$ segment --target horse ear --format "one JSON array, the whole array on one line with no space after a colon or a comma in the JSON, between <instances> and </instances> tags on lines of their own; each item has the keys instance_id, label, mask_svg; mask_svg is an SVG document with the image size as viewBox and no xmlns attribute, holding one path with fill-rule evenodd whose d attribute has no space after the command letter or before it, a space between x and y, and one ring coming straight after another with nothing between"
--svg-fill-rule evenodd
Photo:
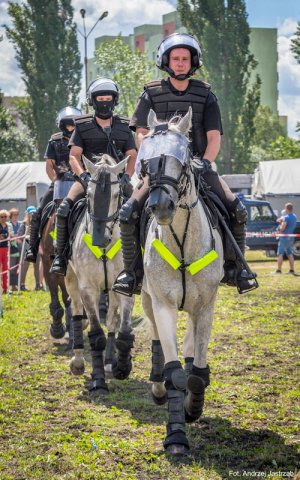
<instances>
[{"instance_id":1,"label":"horse ear","mask_svg":"<svg viewBox=\"0 0 300 480\"><path fill-rule=\"evenodd\" d=\"M95 172L97 168L88 158L83 155L82 154L82 159L85 166L88 171L91 175Z\"/></svg>"},{"instance_id":2,"label":"horse ear","mask_svg":"<svg viewBox=\"0 0 300 480\"><path fill-rule=\"evenodd\" d=\"M155 127L158 123L157 117L155 112L151 109L150 110L148 116L148 125L151 130L155 128Z\"/></svg>"},{"instance_id":3,"label":"horse ear","mask_svg":"<svg viewBox=\"0 0 300 480\"><path fill-rule=\"evenodd\" d=\"M122 171L123 170L126 168L128 161L130 157L130 155L117 164L113 166L109 166L109 170L113 173L118 176Z\"/></svg>"},{"instance_id":4,"label":"horse ear","mask_svg":"<svg viewBox=\"0 0 300 480\"><path fill-rule=\"evenodd\" d=\"M186 115L180 120L177 126L180 131L186 136L192 127L192 107L190 106L188 111Z\"/></svg>"}]
</instances>

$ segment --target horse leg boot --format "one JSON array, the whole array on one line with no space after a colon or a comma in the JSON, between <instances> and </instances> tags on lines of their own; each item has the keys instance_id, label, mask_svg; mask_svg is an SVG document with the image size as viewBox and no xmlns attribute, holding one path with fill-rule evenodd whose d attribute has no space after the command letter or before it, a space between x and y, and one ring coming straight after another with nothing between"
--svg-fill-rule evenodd
<instances>
[{"instance_id":1,"label":"horse leg boot","mask_svg":"<svg viewBox=\"0 0 300 480\"><path fill-rule=\"evenodd\" d=\"M52 265L50 269L50 273L54 273L60 275L66 275L68 261L66 255L66 250L68 239L68 219L69 213L74 203L73 201L68 198L65 198L60 205L57 212L56 225L56 249L57 253L53 261Z\"/></svg>"},{"instance_id":2,"label":"horse leg boot","mask_svg":"<svg viewBox=\"0 0 300 480\"><path fill-rule=\"evenodd\" d=\"M249 266L246 270L236 254L236 261L229 260L225 260L224 269L224 276L221 282L231 286L237 286L238 292L240 293L244 293L258 287L256 279L256 273L252 272ZM230 210L231 224L231 228L232 234L241 253L240 257L244 256L245 248L247 213L246 208L238 198L236 198Z\"/></svg>"},{"instance_id":3,"label":"horse leg boot","mask_svg":"<svg viewBox=\"0 0 300 480\"><path fill-rule=\"evenodd\" d=\"M150 381L154 382L154 385L152 385L152 398L155 404L160 405L165 404L167 400L167 396L165 388L162 384L164 378L163 373L164 375L164 368L165 360L160 340L152 340L152 367L150 375ZM157 395L158 392L164 395Z\"/></svg>"},{"instance_id":4,"label":"horse leg boot","mask_svg":"<svg viewBox=\"0 0 300 480\"><path fill-rule=\"evenodd\" d=\"M32 219L30 225L30 230L29 247L26 252L25 256L25 260L28 262L33 263L37 263L36 262L38 251L40 240L39 235L39 231L41 223L42 212L41 208L38 208L37 211L32 214Z\"/></svg>"},{"instance_id":5,"label":"horse leg boot","mask_svg":"<svg viewBox=\"0 0 300 480\"><path fill-rule=\"evenodd\" d=\"M85 372L85 367L83 353L84 347L83 334L82 323L83 315L74 315L70 321L71 328L73 331L72 335L73 337L73 343L72 347L73 349L74 355L71 360L70 364L70 368L71 372L75 375L81 375Z\"/></svg>"},{"instance_id":6,"label":"horse leg boot","mask_svg":"<svg viewBox=\"0 0 300 480\"><path fill-rule=\"evenodd\" d=\"M132 358L130 354L132 348L133 348L135 336L133 334L127 333L119 332L118 336L116 340L117 356L117 362L113 366L112 370L114 378L122 380L127 379L132 369Z\"/></svg>"},{"instance_id":7,"label":"horse leg boot","mask_svg":"<svg viewBox=\"0 0 300 480\"><path fill-rule=\"evenodd\" d=\"M189 449L189 445L185 431L185 422L184 401L187 382L186 375L179 361L174 361L166 363L164 373L165 385L167 393L168 407L168 414L167 435L164 442L164 448L170 453L174 455L179 455L186 454Z\"/></svg>"},{"instance_id":8,"label":"horse leg boot","mask_svg":"<svg viewBox=\"0 0 300 480\"><path fill-rule=\"evenodd\" d=\"M112 290L118 293L129 296L141 293L143 274L143 262L140 243L139 225L140 209L139 202L135 199L131 199L123 205L119 214L121 239L122 243L122 249L124 268L117 277L112 288Z\"/></svg>"},{"instance_id":9,"label":"horse leg boot","mask_svg":"<svg viewBox=\"0 0 300 480\"><path fill-rule=\"evenodd\" d=\"M103 356L104 351L106 347L106 339L102 329L93 332L89 332L88 335L91 349L92 365L92 381L91 385L89 389L92 393L104 394L108 394L108 387L105 381L105 376Z\"/></svg>"},{"instance_id":10,"label":"horse leg boot","mask_svg":"<svg viewBox=\"0 0 300 480\"><path fill-rule=\"evenodd\" d=\"M198 368L193 365L192 369L187 381L187 395L184 402L185 415L185 419L187 423L191 423L197 420L201 415L203 410L204 404L204 396L205 388L210 384L209 375L210 371L208 366L205 368Z\"/></svg>"}]
</instances>

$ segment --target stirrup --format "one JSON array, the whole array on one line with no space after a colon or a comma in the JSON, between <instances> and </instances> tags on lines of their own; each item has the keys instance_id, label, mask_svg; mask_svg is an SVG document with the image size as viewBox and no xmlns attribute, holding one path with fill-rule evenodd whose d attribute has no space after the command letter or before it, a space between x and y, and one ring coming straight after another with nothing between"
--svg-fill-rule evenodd
<instances>
[{"instance_id":1,"label":"stirrup","mask_svg":"<svg viewBox=\"0 0 300 480\"><path fill-rule=\"evenodd\" d=\"M25 254L25 260L28 262L32 263L36 263L37 256L37 252L33 247L29 247Z\"/></svg>"},{"instance_id":2,"label":"stirrup","mask_svg":"<svg viewBox=\"0 0 300 480\"><path fill-rule=\"evenodd\" d=\"M259 285L256 278L257 274L254 272L249 272L244 269L237 272L236 279L236 284L238 292L241 294L248 292L257 288L258 288Z\"/></svg>"},{"instance_id":3,"label":"stirrup","mask_svg":"<svg viewBox=\"0 0 300 480\"><path fill-rule=\"evenodd\" d=\"M112 290L120 294L131 297L134 294L140 294L141 292L142 282L137 280L135 272L126 270L122 270L116 279L113 286L112 285Z\"/></svg>"},{"instance_id":4,"label":"stirrup","mask_svg":"<svg viewBox=\"0 0 300 480\"><path fill-rule=\"evenodd\" d=\"M61 256L57 254L53 261L52 265L49 271L50 273L54 273L56 274L65 276L66 275L67 267L67 263L64 257Z\"/></svg>"}]
</instances>

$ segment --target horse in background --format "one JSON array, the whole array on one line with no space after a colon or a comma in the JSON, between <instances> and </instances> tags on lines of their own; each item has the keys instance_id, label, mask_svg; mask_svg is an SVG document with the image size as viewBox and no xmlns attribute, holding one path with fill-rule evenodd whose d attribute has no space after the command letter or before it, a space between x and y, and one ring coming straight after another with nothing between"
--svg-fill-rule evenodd
<instances>
[{"instance_id":1,"label":"horse in background","mask_svg":"<svg viewBox=\"0 0 300 480\"><path fill-rule=\"evenodd\" d=\"M134 339L132 331L131 320L134 299L117 294L111 290L115 277L123 267L118 215L121 204L120 186L118 176L124 168L127 158L117 164L113 158L105 154L96 165L83 156L83 161L91 176L87 192L87 208L78 222L78 228L75 234L71 248L71 256L66 277L67 288L72 300L71 304L74 336L74 356L71 361L70 368L73 374L82 374L84 369L82 322L83 306L88 318L90 327L88 336L91 349L92 365L92 380L90 391L97 395L108 393L108 388L105 377L105 373L112 373L115 378L124 379L128 377L132 368L131 355ZM101 325L98 306L101 292L108 292L109 298L106 322L107 338ZM114 338L119 322L118 337Z\"/></svg>"},{"instance_id":2,"label":"horse in background","mask_svg":"<svg viewBox=\"0 0 300 480\"><path fill-rule=\"evenodd\" d=\"M53 260L54 252L55 224L56 210L56 206L55 202L52 202L46 206L45 213L48 218L42 232L40 244L40 249L43 266L44 275L49 291L51 299L49 307L52 318L52 322L50 328L50 334L55 339L59 339L63 338L66 332L66 328L69 332L69 328L71 317L70 300L65 283L65 279L63 276L54 274L49 271ZM59 290L61 293L64 306L62 306L59 298ZM63 319L65 314L65 324L64 326Z\"/></svg>"},{"instance_id":3,"label":"horse in background","mask_svg":"<svg viewBox=\"0 0 300 480\"><path fill-rule=\"evenodd\" d=\"M207 363L207 351L212 327L214 304L219 283L223 275L223 248L220 234L211 224L207 217L201 198L199 199L192 169L192 158L189 147L188 133L191 127L192 109L179 121L173 120L161 127L154 112L150 111L148 121L151 131L143 140L138 155L138 160L142 166L142 174L149 179L149 206L154 216L149 228L145 244L144 259L144 279L142 293L142 304L145 312L151 323L153 332L152 351L152 368L150 379L154 382L152 386L152 395L157 404L168 402L168 416L167 433L164 443L165 450L174 455L186 454L189 449L189 444L185 431L185 423L197 420L202 413L204 401L204 390L209 384L209 367ZM177 320L178 310L183 310L188 313L187 329L183 344L183 353L186 363L184 370L178 357L177 334Z\"/></svg>"}]
</instances>

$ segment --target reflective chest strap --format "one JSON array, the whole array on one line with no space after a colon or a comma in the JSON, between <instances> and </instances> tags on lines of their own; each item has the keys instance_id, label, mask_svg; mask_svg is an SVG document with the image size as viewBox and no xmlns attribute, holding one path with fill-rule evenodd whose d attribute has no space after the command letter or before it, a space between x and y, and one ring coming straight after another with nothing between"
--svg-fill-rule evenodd
<instances>
[{"instance_id":1,"label":"reflective chest strap","mask_svg":"<svg viewBox=\"0 0 300 480\"><path fill-rule=\"evenodd\" d=\"M89 233L85 233L82 238L84 242L97 259L101 258L103 262L104 268L105 282L105 286L104 293L108 293L108 289L107 268L107 259L112 260L121 248L121 239L118 239L112 247L107 251L105 250L107 249L102 250L99 246L92 245L92 237Z\"/></svg>"},{"instance_id":2,"label":"reflective chest strap","mask_svg":"<svg viewBox=\"0 0 300 480\"><path fill-rule=\"evenodd\" d=\"M182 275L183 295L181 304L178 310L182 310L185 302L186 292L186 282L185 273L186 269L192 276L196 274L211 263L218 258L218 254L215 249L212 249L202 257L195 261L190 264L186 264L184 261L183 248L184 241L182 244L177 243L182 249L180 247L182 258L181 263L175 256L157 237L152 241L152 245L158 253L174 270L180 270ZM173 230L173 235L176 241L177 236ZM158 232L156 232L157 236L158 238Z\"/></svg>"}]
</instances>

